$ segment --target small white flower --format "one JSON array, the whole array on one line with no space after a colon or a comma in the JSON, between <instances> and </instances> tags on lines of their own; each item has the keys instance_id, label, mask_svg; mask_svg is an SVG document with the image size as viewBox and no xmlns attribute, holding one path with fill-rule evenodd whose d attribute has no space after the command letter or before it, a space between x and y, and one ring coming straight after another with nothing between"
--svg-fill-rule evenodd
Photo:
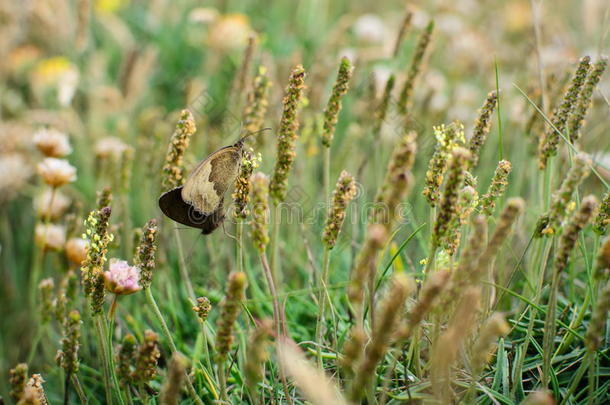
<instances>
[{"instance_id":1,"label":"small white flower","mask_svg":"<svg viewBox=\"0 0 610 405\"><path fill-rule=\"evenodd\" d=\"M62 159L52 158L49 157L44 159L41 163L38 164L38 171L45 183L52 187L58 187L76 180L76 168L67 161Z\"/></svg>"},{"instance_id":2,"label":"small white flower","mask_svg":"<svg viewBox=\"0 0 610 405\"><path fill-rule=\"evenodd\" d=\"M57 190L54 192L48 189L34 199L34 207L39 217L44 218L48 218L54 220L60 218L66 211L70 204L70 199L64 194Z\"/></svg>"},{"instance_id":3,"label":"small white flower","mask_svg":"<svg viewBox=\"0 0 610 405\"><path fill-rule=\"evenodd\" d=\"M120 139L116 137L106 137L101 139L96 143L95 148L95 153L98 158L102 159L106 159L111 158L118 161L122 157L124 152L130 147Z\"/></svg>"},{"instance_id":4,"label":"small white flower","mask_svg":"<svg viewBox=\"0 0 610 405\"><path fill-rule=\"evenodd\" d=\"M80 266L82 262L86 259L87 255L87 249L88 241L82 238L76 238L76 237L68 240L65 245L65 250L66 256L70 262L76 265Z\"/></svg>"},{"instance_id":5,"label":"small white flower","mask_svg":"<svg viewBox=\"0 0 610 405\"><path fill-rule=\"evenodd\" d=\"M370 43L381 43L385 39L386 33L385 25L382 19L378 16L374 14L364 14L355 21L353 28L354 33L360 41Z\"/></svg>"},{"instance_id":6,"label":"small white flower","mask_svg":"<svg viewBox=\"0 0 610 405\"><path fill-rule=\"evenodd\" d=\"M44 225L39 223L35 228L35 242L45 250L60 250L64 247L66 240L66 231L65 226L53 224Z\"/></svg>"},{"instance_id":7,"label":"small white flower","mask_svg":"<svg viewBox=\"0 0 610 405\"><path fill-rule=\"evenodd\" d=\"M33 137L33 141L38 150L46 156L49 157L61 158L71 153L72 149L70 145L68 136L64 133L52 128L42 128L35 132Z\"/></svg>"}]
</instances>

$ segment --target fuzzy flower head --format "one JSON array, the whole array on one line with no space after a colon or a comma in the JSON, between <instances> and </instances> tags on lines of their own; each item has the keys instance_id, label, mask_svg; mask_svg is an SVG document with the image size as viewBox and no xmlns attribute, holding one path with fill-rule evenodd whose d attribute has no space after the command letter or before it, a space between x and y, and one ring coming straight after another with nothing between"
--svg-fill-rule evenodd
<instances>
[{"instance_id":1,"label":"fuzzy flower head","mask_svg":"<svg viewBox=\"0 0 610 405\"><path fill-rule=\"evenodd\" d=\"M60 158L65 156L71 153L72 149L69 142L68 135L53 128L42 128L35 133L33 137L33 142L38 150L47 157Z\"/></svg>"},{"instance_id":2,"label":"fuzzy flower head","mask_svg":"<svg viewBox=\"0 0 610 405\"><path fill-rule=\"evenodd\" d=\"M67 161L66 160L48 157L38 164L38 172L45 183L52 187L60 187L76 180L76 168Z\"/></svg>"},{"instance_id":3,"label":"fuzzy flower head","mask_svg":"<svg viewBox=\"0 0 610 405\"><path fill-rule=\"evenodd\" d=\"M73 237L68 240L65 245L65 250L66 256L71 263L80 266L83 261L87 259L87 249L88 241L85 239L77 237Z\"/></svg>"},{"instance_id":4,"label":"fuzzy flower head","mask_svg":"<svg viewBox=\"0 0 610 405\"><path fill-rule=\"evenodd\" d=\"M126 295L134 293L140 290L141 286L139 285L140 277L140 271L138 267L129 265L126 261L112 258L109 263L109 271L104 272L104 283L107 290L112 293L119 295Z\"/></svg>"},{"instance_id":5,"label":"fuzzy flower head","mask_svg":"<svg viewBox=\"0 0 610 405\"><path fill-rule=\"evenodd\" d=\"M65 227L61 225L51 224L46 225L44 224L37 224L35 228L35 240L37 244L46 250L50 250L61 251L65 245L66 239L66 231Z\"/></svg>"},{"instance_id":6,"label":"fuzzy flower head","mask_svg":"<svg viewBox=\"0 0 610 405\"><path fill-rule=\"evenodd\" d=\"M56 220L62 217L71 204L71 202L69 198L58 190L54 191L47 189L34 199L34 207L37 214L40 218L47 218L52 220Z\"/></svg>"}]
</instances>

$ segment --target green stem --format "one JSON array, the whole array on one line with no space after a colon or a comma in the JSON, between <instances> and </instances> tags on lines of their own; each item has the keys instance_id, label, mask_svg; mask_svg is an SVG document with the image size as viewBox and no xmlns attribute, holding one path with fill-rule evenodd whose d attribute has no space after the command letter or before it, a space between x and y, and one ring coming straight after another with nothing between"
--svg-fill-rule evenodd
<instances>
[{"instance_id":1,"label":"green stem","mask_svg":"<svg viewBox=\"0 0 610 405\"><path fill-rule=\"evenodd\" d=\"M72 384L74 387L77 394L82 405L87 405L88 401L85 393L77 376L78 375L72 375L71 378Z\"/></svg>"},{"instance_id":2,"label":"green stem","mask_svg":"<svg viewBox=\"0 0 610 405\"><path fill-rule=\"evenodd\" d=\"M324 147L323 173L324 191L324 198L326 202L330 195L330 174L331 152L330 147Z\"/></svg>"},{"instance_id":3,"label":"green stem","mask_svg":"<svg viewBox=\"0 0 610 405\"><path fill-rule=\"evenodd\" d=\"M547 388L550 381L551 363L554 351L554 341L556 330L556 316L557 298L560 275L555 269L553 272L549 299L547 307L547 312L545 321L543 343L543 358L542 381L542 387Z\"/></svg>"},{"instance_id":4,"label":"green stem","mask_svg":"<svg viewBox=\"0 0 610 405\"><path fill-rule=\"evenodd\" d=\"M113 321L111 325L108 325L108 323L104 322L104 317L102 313L99 316L103 335L108 338L106 346L107 361L110 377L115 389L121 405L124 405L124 400L122 394L121 387L119 383L118 378L116 374L116 369L114 361L114 357L112 339L112 335ZM113 302L114 310L116 310L116 303Z\"/></svg>"},{"instance_id":5,"label":"green stem","mask_svg":"<svg viewBox=\"0 0 610 405\"><path fill-rule=\"evenodd\" d=\"M322 353L323 337L323 325L325 321L326 303L328 292L327 288L330 258L330 250L325 248L324 251L322 273L318 280L318 288L319 294L318 299L319 309L316 326L317 353L317 363L319 368L323 369Z\"/></svg>"},{"instance_id":6,"label":"green stem","mask_svg":"<svg viewBox=\"0 0 610 405\"><path fill-rule=\"evenodd\" d=\"M279 230L281 218L281 212L279 204L274 204L274 211L272 228L271 243L271 251L270 266L272 275L274 280L278 282L279 272L279 265L278 261L279 247Z\"/></svg>"},{"instance_id":7,"label":"green stem","mask_svg":"<svg viewBox=\"0 0 610 405\"><path fill-rule=\"evenodd\" d=\"M218 377L220 392L220 397L223 403L230 403L227 392L226 373L226 367L225 365L226 359L224 359L219 362L218 367Z\"/></svg>"},{"instance_id":8,"label":"green stem","mask_svg":"<svg viewBox=\"0 0 610 405\"><path fill-rule=\"evenodd\" d=\"M108 366L108 354L107 352L105 335L103 329L102 322L103 320L102 315L94 315L94 321L97 335L99 349L101 353L103 359L102 361L103 375L106 403L112 405L113 401L110 385L110 374Z\"/></svg>"},{"instance_id":9,"label":"green stem","mask_svg":"<svg viewBox=\"0 0 610 405\"><path fill-rule=\"evenodd\" d=\"M243 242L243 222L238 218L236 226L236 254L237 268L239 272L243 272L244 266Z\"/></svg>"},{"instance_id":10,"label":"green stem","mask_svg":"<svg viewBox=\"0 0 610 405\"><path fill-rule=\"evenodd\" d=\"M175 344L166 322L153 296L150 288L145 289L145 294L148 302L153 311L154 314L158 321L167 340L171 350L172 354L178 352ZM186 384L189 394L196 404L203 405L203 401L198 396L190 378L187 373L186 378Z\"/></svg>"},{"instance_id":11,"label":"green stem","mask_svg":"<svg viewBox=\"0 0 610 405\"><path fill-rule=\"evenodd\" d=\"M179 269L181 278L181 282L185 284L189 298L194 301L196 297L192 285L188 272L185 259L183 246L182 243L178 228L174 228L174 232L177 246L179 262Z\"/></svg>"}]
</instances>

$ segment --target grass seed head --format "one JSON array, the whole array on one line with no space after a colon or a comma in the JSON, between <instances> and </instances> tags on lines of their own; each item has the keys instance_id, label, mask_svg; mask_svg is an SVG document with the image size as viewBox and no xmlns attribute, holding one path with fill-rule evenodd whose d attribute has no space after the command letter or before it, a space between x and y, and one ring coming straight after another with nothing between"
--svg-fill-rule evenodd
<instances>
[{"instance_id":1,"label":"grass seed head","mask_svg":"<svg viewBox=\"0 0 610 405\"><path fill-rule=\"evenodd\" d=\"M478 165L480 153L490 131L491 125L491 119L496 107L498 103L498 95L496 91L492 91L488 95L476 119L472 135L468 143L468 148L471 153L471 158L470 167L473 168Z\"/></svg>"},{"instance_id":2,"label":"grass seed head","mask_svg":"<svg viewBox=\"0 0 610 405\"><path fill-rule=\"evenodd\" d=\"M132 380L138 383L143 384L148 383L156 377L157 373L157 363L161 354L159 349L158 336L157 334L150 330L145 330L144 335L144 339L137 352L135 363L135 368L132 373Z\"/></svg>"},{"instance_id":3,"label":"grass seed head","mask_svg":"<svg viewBox=\"0 0 610 405\"><path fill-rule=\"evenodd\" d=\"M140 268L140 284L143 289L149 288L152 282L152 278L155 265L156 241L158 230L156 219L151 219L146 224L142 232L142 236L139 244L136 249L136 253L134 259L134 263Z\"/></svg>"},{"instance_id":4,"label":"grass seed head","mask_svg":"<svg viewBox=\"0 0 610 405\"><path fill-rule=\"evenodd\" d=\"M324 111L324 120L322 136L322 145L328 148L331 146L339 113L341 109L341 100L348 90L349 86L349 82L353 72L353 68L348 58L343 57L340 63L337 77L326 108Z\"/></svg>"},{"instance_id":5,"label":"grass seed head","mask_svg":"<svg viewBox=\"0 0 610 405\"><path fill-rule=\"evenodd\" d=\"M481 198L480 203L481 210L486 216L491 216L494 212L497 200L503 195L508 185L508 178L512 169L512 166L510 162L506 160L501 160L498 164L490 185L486 194Z\"/></svg>"},{"instance_id":6,"label":"grass seed head","mask_svg":"<svg viewBox=\"0 0 610 405\"><path fill-rule=\"evenodd\" d=\"M264 252L269 241L268 229L269 217L269 205L268 200L269 194L268 190L269 186L269 181L267 176L261 172L257 172L251 177L252 191L252 239L256 248L260 253Z\"/></svg>"},{"instance_id":7,"label":"grass seed head","mask_svg":"<svg viewBox=\"0 0 610 405\"><path fill-rule=\"evenodd\" d=\"M327 250L333 249L335 245L342 226L345 219L347 206L356 195L357 191L356 183L353 176L343 170L340 175L333 193L331 206L330 206L326 223L323 233L323 242Z\"/></svg>"},{"instance_id":8,"label":"grass seed head","mask_svg":"<svg viewBox=\"0 0 610 405\"><path fill-rule=\"evenodd\" d=\"M589 74L578 99L578 101L573 113L570 117L568 123L568 132L572 143L577 142L580 137L580 131L585 122L585 117L589 108L591 106L593 93L601 78L607 66L607 57L601 57L594 65L590 73Z\"/></svg>"},{"instance_id":9,"label":"grass seed head","mask_svg":"<svg viewBox=\"0 0 610 405\"><path fill-rule=\"evenodd\" d=\"M486 320L473 347L472 351L471 366L475 375L479 375L489 361L491 354L494 349L494 345L498 338L507 335L510 330L510 327L506 321L504 315L500 313L494 313Z\"/></svg>"},{"instance_id":10,"label":"grass seed head","mask_svg":"<svg viewBox=\"0 0 610 405\"><path fill-rule=\"evenodd\" d=\"M241 272L234 272L229 275L225 298L222 304L221 311L217 323L216 348L216 354L218 362L224 362L230 350L234 340L233 333L234 325L241 310L241 305L245 297L245 291L247 284L247 278L245 273Z\"/></svg>"},{"instance_id":11,"label":"grass seed head","mask_svg":"<svg viewBox=\"0 0 610 405\"><path fill-rule=\"evenodd\" d=\"M183 161L185 152L189 145L191 136L196 132L196 127L194 118L191 112L185 109L181 111L179 120L173 133L170 142L167 152L163 169L163 178L162 185L165 190L170 190L183 184L185 180L184 177L184 165Z\"/></svg>"},{"instance_id":12,"label":"grass seed head","mask_svg":"<svg viewBox=\"0 0 610 405\"><path fill-rule=\"evenodd\" d=\"M304 88L305 71L300 64L292 70L283 101L283 110L279 129L277 149L277 157L271 181L269 186L270 194L275 205L285 200L286 195L288 177L296 156L296 141L298 137L298 131L299 125L298 116L298 112L303 94Z\"/></svg>"},{"instance_id":13,"label":"grass seed head","mask_svg":"<svg viewBox=\"0 0 610 405\"><path fill-rule=\"evenodd\" d=\"M435 24L434 21L430 21L419 37L415 48L406 80L401 90L398 102L398 111L402 114L406 114L410 104L417 79L421 72L423 63L429 48L431 42Z\"/></svg>"},{"instance_id":14,"label":"grass seed head","mask_svg":"<svg viewBox=\"0 0 610 405\"><path fill-rule=\"evenodd\" d=\"M211 310L212 310L212 306L210 300L206 297L198 297L196 305L192 307L193 310L197 315L201 322L205 322Z\"/></svg>"},{"instance_id":15,"label":"grass seed head","mask_svg":"<svg viewBox=\"0 0 610 405\"><path fill-rule=\"evenodd\" d=\"M17 402L22 398L26 387L28 375L28 365L25 363L20 363L10 370L9 373L10 378L9 379L11 390L9 394L14 401Z\"/></svg>"},{"instance_id":16,"label":"grass seed head","mask_svg":"<svg viewBox=\"0 0 610 405\"><path fill-rule=\"evenodd\" d=\"M247 384L253 395L256 395L256 387L263 379L263 366L269 359L269 348L273 334L273 322L268 319L262 319L252 333L248 342L244 372Z\"/></svg>"},{"instance_id":17,"label":"grass seed head","mask_svg":"<svg viewBox=\"0 0 610 405\"><path fill-rule=\"evenodd\" d=\"M185 381L187 368L188 370L189 361L185 356L178 352L174 352L170 361L168 373L163 384L159 399L159 403L163 405L176 405L180 402L181 391Z\"/></svg>"},{"instance_id":18,"label":"grass seed head","mask_svg":"<svg viewBox=\"0 0 610 405\"><path fill-rule=\"evenodd\" d=\"M594 221L593 230L599 235L605 235L606 233L608 224L610 224L610 193L606 193L600 205L599 211Z\"/></svg>"},{"instance_id":19,"label":"grass seed head","mask_svg":"<svg viewBox=\"0 0 610 405\"><path fill-rule=\"evenodd\" d=\"M260 131L263 127L268 105L268 95L270 84L267 74L267 70L264 66L260 66L256 76L251 90L248 95L246 105L244 111L244 128L249 133L255 133Z\"/></svg>"},{"instance_id":20,"label":"grass seed head","mask_svg":"<svg viewBox=\"0 0 610 405\"><path fill-rule=\"evenodd\" d=\"M72 310L68 315L63 326L63 336L60 342L61 344L61 350L58 351L56 358L57 363L64 371L68 375L73 375L78 372L79 366L78 352L80 345L80 338L81 334L80 330L82 322L80 313L76 310Z\"/></svg>"},{"instance_id":21,"label":"grass seed head","mask_svg":"<svg viewBox=\"0 0 610 405\"><path fill-rule=\"evenodd\" d=\"M597 253L596 263L593 275L594 279L599 280L607 280L610 276L610 237L606 237L603 242Z\"/></svg>"},{"instance_id":22,"label":"grass seed head","mask_svg":"<svg viewBox=\"0 0 610 405\"><path fill-rule=\"evenodd\" d=\"M604 329L608 319L608 314L610 310L610 282L607 282L599 295L591 317L585 337L585 344L588 350L592 352L597 350L600 348L604 338Z\"/></svg>"},{"instance_id":23,"label":"grass seed head","mask_svg":"<svg viewBox=\"0 0 610 405\"><path fill-rule=\"evenodd\" d=\"M248 204L250 200L250 195L252 187L251 182L251 177L253 170L259 166L261 159L260 154L254 155L253 150L244 150L241 163L240 170L235 182L235 190L232 196L234 201L233 215L235 219L244 219L249 215Z\"/></svg>"}]
</instances>

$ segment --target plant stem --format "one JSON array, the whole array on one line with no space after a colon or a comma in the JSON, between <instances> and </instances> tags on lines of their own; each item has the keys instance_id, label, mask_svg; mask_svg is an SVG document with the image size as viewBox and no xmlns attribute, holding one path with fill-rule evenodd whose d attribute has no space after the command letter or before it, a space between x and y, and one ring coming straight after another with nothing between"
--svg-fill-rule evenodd
<instances>
[{"instance_id":1,"label":"plant stem","mask_svg":"<svg viewBox=\"0 0 610 405\"><path fill-rule=\"evenodd\" d=\"M271 296L272 300L274 321L276 328L277 332L281 335L287 336L287 333L285 319L279 303L277 292L273 278L272 272L267 261L266 255L263 253L260 254L260 259L263 270Z\"/></svg>"},{"instance_id":2,"label":"plant stem","mask_svg":"<svg viewBox=\"0 0 610 405\"><path fill-rule=\"evenodd\" d=\"M192 301L196 298L188 272L185 259L183 246L179 232L177 228L174 228L174 232L178 251L179 264L179 268L181 279L185 286L189 297Z\"/></svg>"},{"instance_id":3,"label":"plant stem","mask_svg":"<svg viewBox=\"0 0 610 405\"><path fill-rule=\"evenodd\" d=\"M237 268L239 272L243 272L244 266L243 242L243 222L239 218L236 225L236 254Z\"/></svg>"},{"instance_id":4,"label":"plant stem","mask_svg":"<svg viewBox=\"0 0 610 405\"><path fill-rule=\"evenodd\" d=\"M325 320L326 302L328 296L328 292L327 288L330 258L330 250L325 248L324 253L322 271L321 277L319 277L318 284L319 295L318 298L319 309L316 326L317 354L317 363L319 368L323 369L322 355L323 333L323 325Z\"/></svg>"},{"instance_id":5,"label":"plant stem","mask_svg":"<svg viewBox=\"0 0 610 405\"><path fill-rule=\"evenodd\" d=\"M108 355L106 345L106 340L102 324L102 315L95 315L94 320L97 336L98 343L100 352L103 359L102 362L104 385L105 391L106 403L111 405L113 402L110 386L110 375L108 363Z\"/></svg>"},{"instance_id":6,"label":"plant stem","mask_svg":"<svg viewBox=\"0 0 610 405\"><path fill-rule=\"evenodd\" d=\"M558 288L560 275L555 269L552 276L551 288L547 307L547 311L544 328L543 347L543 358L542 381L542 387L544 388L548 387L550 379L551 364L554 352L554 340L556 332L556 313Z\"/></svg>"},{"instance_id":7,"label":"plant stem","mask_svg":"<svg viewBox=\"0 0 610 405\"><path fill-rule=\"evenodd\" d=\"M324 147L323 173L324 191L324 201L328 201L330 194L330 172L331 152L330 147Z\"/></svg>"},{"instance_id":8,"label":"plant stem","mask_svg":"<svg viewBox=\"0 0 610 405\"><path fill-rule=\"evenodd\" d=\"M72 384L74 387L77 394L82 405L87 405L88 401L77 375L72 375L71 378Z\"/></svg>"},{"instance_id":9,"label":"plant stem","mask_svg":"<svg viewBox=\"0 0 610 405\"><path fill-rule=\"evenodd\" d=\"M279 229L281 218L281 212L279 204L274 204L274 213L272 217L273 222L272 226L271 243L271 253L270 264L271 272L273 279L277 281L279 276L279 265L278 261L279 247Z\"/></svg>"},{"instance_id":10,"label":"plant stem","mask_svg":"<svg viewBox=\"0 0 610 405\"><path fill-rule=\"evenodd\" d=\"M154 314L161 326L163 332L168 342L170 349L173 354L178 352L172 336L160 310L153 296L150 288L145 289L145 294L148 302L152 309ZM186 374L186 384L189 394L194 401L199 405L203 405L203 401L198 396L188 374L184 373Z\"/></svg>"}]
</instances>

